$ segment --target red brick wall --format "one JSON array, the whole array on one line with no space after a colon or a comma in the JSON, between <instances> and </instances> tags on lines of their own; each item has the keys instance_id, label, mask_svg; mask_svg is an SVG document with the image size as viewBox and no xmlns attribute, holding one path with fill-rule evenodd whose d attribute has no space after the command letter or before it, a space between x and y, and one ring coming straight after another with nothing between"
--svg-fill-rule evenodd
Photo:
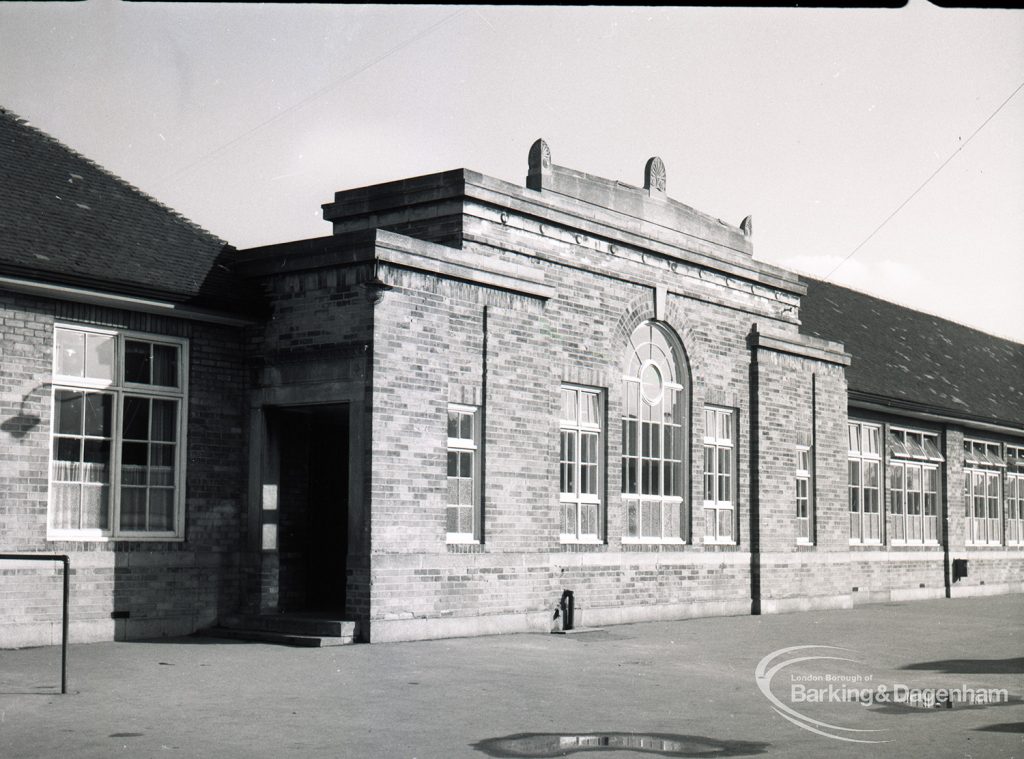
<instances>
[{"instance_id":1,"label":"red brick wall","mask_svg":"<svg viewBox=\"0 0 1024 759\"><path fill-rule=\"evenodd\" d=\"M742 309L713 302L708 284L670 278L665 320L682 341L692 377L689 488L698 538L684 546L623 543L627 519L619 490L621 382L630 333L644 320L654 318L654 286L664 274L593 253L585 262L580 253L546 239L539 242L547 262L494 250L491 255L540 269L558 294L546 303L418 273L389 274L390 289L375 310L374 359L371 622L467 619L477 616L539 614L552 611L564 588L574 589L579 609L591 619L612 618L616 609L673 608L675 616L685 616L685 605L705 603L731 614L750 609L750 353L745 340L758 315L756 298L727 293L746 307ZM605 437L607 540L603 545L559 545L558 412L562 381L603 388L607 403ZM449 402L476 403L486 394L484 442L484 545L470 548L445 544L445 496L446 407ZM704 404L726 405L738 413L738 546L702 545L701 478ZM840 377L827 392L846 394ZM833 424L829 434L845 436L845 427ZM641 282L623 282L623 268ZM795 326L775 323L775 328L795 332ZM845 394L838 404L845 415Z\"/></svg>"},{"instance_id":2,"label":"red brick wall","mask_svg":"<svg viewBox=\"0 0 1024 759\"><path fill-rule=\"evenodd\" d=\"M753 455L758 490L751 529L756 529L758 550L753 592L763 612L786 607L788 603L849 606L847 579L848 526L845 453L846 441L846 385L841 365L769 350L757 350L753 393L757 416ZM811 514L811 545L798 544L795 505L796 446L813 443L809 510Z\"/></svg>"},{"instance_id":3,"label":"red brick wall","mask_svg":"<svg viewBox=\"0 0 1024 759\"><path fill-rule=\"evenodd\" d=\"M4 294L0 298L0 324L5 334L0 362L0 522L0 550L68 553L71 558L71 631L73 641L188 633L211 622L238 604L238 548L243 529L246 428L243 412L247 385L241 355L241 336L237 330L107 309ZM56 320L188 337L190 351L185 536L184 542L100 541L46 541L47 493L50 438L50 387L54 324ZM5 619L0 645L34 645L54 642L60 631L60 580L57 568L39 564L0 564L0 616ZM128 612L128 619L111 619L114 612Z\"/></svg>"},{"instance_id":4,"label":"red brick wall","mask_svg":"<svg viewBox=\"0 0 1024 759\"><path fill-rule=\"evenodd\" d=\"M375 290L365 284L372 279L372 271L361 268L325 268L313 271L287 273L265 277L261 283L270 309L266 320L248 331L249 359L253 367L253 403L259 408L338 402L351 404L350 424L355 426L361 444L353 448L351 476L359 480L360 499L348 502L350 512L346 604L346 612L352 619L365 619L369 613L369 544L368 494L370 487L370 398L368 390L372 378L373 302ZM302 594L297 586L302 580L296 555L280 563L276 553L258 551L248 556L245 589L246 609L276 610L295 601ZM302 452L291 451L291 467L301 466ZM285 520L280 528L287 529L288 515L274 515ZM291 580L286 576L290 567L295 573Z\"/></svg>"}]
</instances>

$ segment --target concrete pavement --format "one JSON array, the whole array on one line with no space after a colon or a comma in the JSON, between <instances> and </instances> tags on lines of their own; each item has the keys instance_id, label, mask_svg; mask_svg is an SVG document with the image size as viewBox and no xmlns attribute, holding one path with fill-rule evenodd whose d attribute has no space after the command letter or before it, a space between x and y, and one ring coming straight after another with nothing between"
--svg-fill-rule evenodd
<instances>
[{"instance_id":1,"label":"concrete pavement","mask_svg":"<svg viewBox=\"0 0 1024 759\"><path fill-rule=\"evenodd\" d=\"M193 637L146 642L72 645L68 696L59 696L59 647L0 652L0 757L19 757L412 757L434 759L532 756L621 757L655 756L1024 757L1024 596L1001 596L859 607L854 609L756 617L714 618L621 626L572 636L528 634L307 650ZM974 697L984 691L989 703L928 706L927 695L966 687ZM879 685L889 692L906 687L906 698L876 700ZM855 687L862 703L845 700ZM772 665L801 660L771 672Z\"/></svg>"}]
</instances>

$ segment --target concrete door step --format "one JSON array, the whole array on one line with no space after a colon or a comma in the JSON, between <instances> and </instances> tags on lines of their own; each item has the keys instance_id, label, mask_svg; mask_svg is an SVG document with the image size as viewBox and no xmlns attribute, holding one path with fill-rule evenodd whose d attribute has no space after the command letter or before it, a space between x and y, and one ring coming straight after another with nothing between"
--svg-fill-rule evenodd
<instances>
[{"instance_id":1,"label":"concrete door step","mask_svg":"<svg viewBox=\"0 0 1024 759\"><path fill-rule=\"evenodd\" d=\"M603 632L605 628L574 628L569 630L552 630L550 634L565 635L572 635L589 633L594 632Z\"/></svg>"},{"instance_id":2,"label":"concrete door step","mask_svg":"<svg viewBox=\"0 0 1024 759\"><path fill-rule=\"evenodd\" d=\"M211 637L241 640L299 647L325 647L347 645L355 642L352 636L324 636L295 634L265 630L239 629L220 627L215 627L203 631L202 634Z\"/></svg>"},{"instance_id":3,"label":"concrete door step","mask_svg":"<svg viewBox=\"0 0 1024 759\"><path fill-rule=\"evenodd\" d=\"M293 613L283 614L231 614L223 616L219 621L219 626L230 629L260 630L310 636L352 636L355 632L356 622L318 615Z\"/></svg>"},{"instance_id":4,"label":"concrete door step","mask_svg":"<svg viewBox=\"0 0 1024 759\"><path fill-rule=\"evenodd\" d=\"M344 645L354 643L357 639L356 622L317 615L296 613L298 614L233 614L222 617L218 626L205 631L204 634L217 637L264 642L285 645L309 647L318 647Z\"/></svg>"}]
</instances>

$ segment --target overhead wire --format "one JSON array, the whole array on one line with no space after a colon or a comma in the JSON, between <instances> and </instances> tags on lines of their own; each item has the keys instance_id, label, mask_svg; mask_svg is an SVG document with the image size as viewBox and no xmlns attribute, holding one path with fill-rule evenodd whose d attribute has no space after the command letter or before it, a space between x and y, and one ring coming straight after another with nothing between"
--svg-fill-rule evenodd
<instances>
[{"instance_id":1,"label":"overhead wire","mask_svg":"<svg viewBox=\"0 0 1024 759\"><path fill-rule=\"evenodd\" d=\"M934 170L930 176L926 179L893 211L824 277L823 281L829 281L832 275L848 261L884 227L909 203L946 167L973 139L1024 87L1023 81L972 133L969 137L965 140Z\"/></svg>"},{"instance_id":2,"label":"overhead wire","mask_svg":"<svg viewBox=\"0 0 1024 759\"><path fill-rule=\"evenodd\" d=\"M448 15L364 64L325 85L309 95L268 118L227 142L208 152L170 174L158 180L155 184L164 184L173 181L197 167L222 153L267 126L304 107L328 92L355 78L369 69L428 35L443 25L470 9L463 8Z\"/></svg>"}]
</instances>

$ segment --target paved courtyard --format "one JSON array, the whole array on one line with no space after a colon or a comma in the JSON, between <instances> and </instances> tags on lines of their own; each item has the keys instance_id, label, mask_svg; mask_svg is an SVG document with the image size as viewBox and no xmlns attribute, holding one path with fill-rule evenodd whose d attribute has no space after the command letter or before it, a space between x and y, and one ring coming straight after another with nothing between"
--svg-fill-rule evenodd
<instances>
[{"instance_id":1,"label":"paved courtyard","mask_svg":"<svg viewBox=\"0 0 1024 759\"><path fill-rule=\"evenodd\" d=\"M1024 757L1024 596L1006 596L868 606L853 610L639 624L568 636L532 634L320 649L298 649L198 638L71 646L68 696L59 695L59 647L0 652L0 757L369 757L406 758L716 756L857 757Z\"/></svg>"}]
</instances>

